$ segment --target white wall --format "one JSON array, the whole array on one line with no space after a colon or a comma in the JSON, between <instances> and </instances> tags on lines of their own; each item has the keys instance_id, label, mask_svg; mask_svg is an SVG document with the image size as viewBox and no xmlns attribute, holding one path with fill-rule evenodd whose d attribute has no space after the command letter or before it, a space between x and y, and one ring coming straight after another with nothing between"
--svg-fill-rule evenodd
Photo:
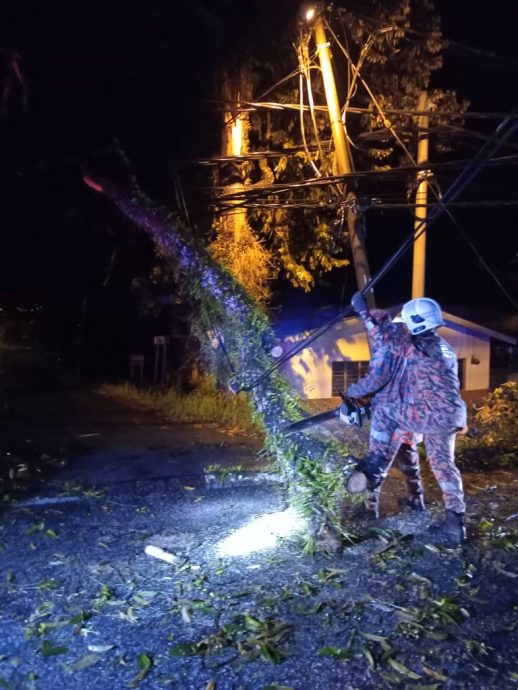
<instances>
[{"instance_id":1,"label":"white wall","mask_svg":"<svg viewBox=\"0 0 518 690\"><path fill-rule=\"evenodd\" d=\"M304 397L310 399L331 398L332 375L331 361L369 361L369 351L367 339L362 323L357 319L348 319L336 324L310 346L291 358L283 368L283 372L295 389ZM482 335L477 335L468 329L449 322L446 327L439 329L440 334L452 345L459 359L464 359L464 380L465 390L480 390L489 388L489 337ZM284 339L284 351L288 350L310 333L306 332L295 336L290 336ZM479 364L472 363L472 359L479 359Z\"/></svg>"},{"instance_id":2,"label":"white wall","mask_svg":"<svg viewBox=\"0 0 518 690\"><path fill-rule=\"evenodd\" d=\"M490 346L490 341L488 336L474 333L462 327L447 322L447 326L439 329L439 334L446 339L456 352L458 359L464 359L464 390L480 390L489 388ZM480 364L474 364L475 360L479 360Z\"/></svg>"}]
</instances>

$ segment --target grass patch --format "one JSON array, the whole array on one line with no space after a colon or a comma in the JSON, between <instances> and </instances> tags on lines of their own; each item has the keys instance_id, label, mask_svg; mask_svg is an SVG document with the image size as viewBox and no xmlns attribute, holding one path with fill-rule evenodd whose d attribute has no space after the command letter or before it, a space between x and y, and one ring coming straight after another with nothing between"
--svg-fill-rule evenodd
<instances>
[{"instance_id":1,"label":"grass patch","mask_svg":"<svg viewBox=\"0 0 518 690\"><path fill-rule=\"evenodd\" d=\"M143 389L127 383L123 384L103 384L97 391L102 394L130 406L135 406L157 412L168 419L190 422L215 423L227 429L248 434L263 432L252 412L247 394L242 392L236 395L225 391L217 390L212 376L205 376L197 388L191 392L184 393L174 388L159 391L150 389Z\"/></svg>"}]
</instances>

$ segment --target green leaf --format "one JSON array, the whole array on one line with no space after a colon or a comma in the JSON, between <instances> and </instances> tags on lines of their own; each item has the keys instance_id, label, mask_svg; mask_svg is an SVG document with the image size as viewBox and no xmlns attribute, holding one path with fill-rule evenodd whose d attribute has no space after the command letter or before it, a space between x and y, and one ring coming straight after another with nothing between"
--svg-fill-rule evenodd
<instances>
[{"instance_id":1,"label":"green leaf","mask_svg":"<svg viewBox=\"0 0 518 690\"><path fill-rule=\"evenodd\" d=\"M169 655L175 657L189 656L193 654L193 648L191 643L181 643L170 648L169 649Z\"/></svg>"},{"instance_id":2,"label":"green leaf","mask_svg":"<svg viewBox=\"0 0 518 690\"><path fill-rule=\"evenodd\" d=\"M273 645L266 643L259 643L258 646L261 658L267 661L274 663L280 663L286 657L283 653Z\"/></svg>"},{"instance_id":3,"label":"green leaf","mask_svg":"<svg viewBox=\"0 0 518 690\"><path fill-rule=\"evenodd\" d=\"M41 622L37 625L36 630L39 635L44 635L50 631L59 628L63 627L69 624L69 621L65 620L59 620L57 621L45 621Z\"/></svg>"},{"instance_id":4,"label":"green leaf","mask_svg":"<svg viewBox=\"0 0 518 690\"><path fill-rule=\"evenodd\" d=\"M327 605L325 601L321 601L311 607L295 607L295 612L305 615L312 615L321 613L325 609Z\"/></svg>"},{"instance_id":5,"label":"green leaf","mask_svg":"<svg viewBox=\"0 0 518 690\"><path fill-rule=\"evenodd\" d=\"M44 522L39 522L41 523L34 523L26 532L26 536L30 536L38 532L39 532L43 531L44 527Z\"/></svg>"},{"instance_id":6,"label":"green leaf","mask_svg":"<svg viewBox=\"0 0 518 690\"><path fill-rule=\"evenodd\" d=\"M150 671L148 670L153 666L153 661L151 657L147 654L141 654L137 656L137 660L139 668L142 670Z\"/></svg>"},{"instance_id":7,"label":"green leaf","mask_svg":"<svg viewBox=\"0 0 518 690\"><path fill-rule=\"evenodd\" d=\"M321 656L331 656L337 659L342 660L346 660L351 658L352 653L350 649L346 648L330 646L324 646L323 648L319 649L318 654Z\"/></svg>"},{"instance_id":8,"label":"green leaf","mask_svg":"<svg viewBox=\"0 0 518 690\"><path fill-rule=\"evenodd\" d=\"M432 585L432 581L429 579L414 572L412 572L408 578L411 581L429 585Z\"/></svg>"},{"instance_id":9,"label":"green leaf","mask_svg":"<svg viewBox=\"0 0 518 690\"><path fill-rule=\"evenodd\" d=\"M88 650L94 653L101 654L111 650L115 648L115 645L111 644L107 644L105 645L88 645Z\"/></svg>"},{"instance_id":10,"label":"green leaf","mask_svg":"<svg viewBox=\"0 0 518 690\"><path fill-rule=\"evenodd\" d=\"M245 627L249 630L255 631L262 630L263 626L262 622L258 619L248 614L244 614L243 619L244 619Z\"/></svg>"},{"instance_id":11,"label":"green leaf","mask_svg":"<svg viewBox=\"0 0 518 690\"><path fill-rule=\"evenodd\" d=\"M50 579L39 582L37 586L41 591L52 590L57 588L58 584L55 579Z\"/></svg>"},{"instance_id":12,"label":"green leaf","mask_svg":"<svg viewBox=\"0 0 518 690\"><path fill-rule=\"evenodd\" d=\"M45 657L63 654L68 652L67 647L54 645L47 640L43 640L41 648L41 652Z\"/></svg>"},{"instance_id":13,"label":"green leaf","mask_svg":"<svg viewBox=\"0 0 518 690\"><path fill-rule=\"evenodd\" d=\"M383 637L378 635L367 633L362 633L362 634L366 639L380 643L388 641L386 637Z\"/></svg>"},{"instance_id":14,"label":"green leaf","mask_svg":"<svg viewBox=\"0 0 518 690\"><path fill-rule=\"evenodd\" d=\"M51 538L56 538L58 537L57 533L53 530L52 529L48 529L45 531L45 535Z\"/></svg>"},{"instance_id":15,"label":"green leaf","mask_svg":"<svg viewBox=\"0 0 518 690\"><path fill-rule=\"evenodd\" d=\"M366 657L370 667L374 670L375 666L375 662L371 652L367 647L362 647L362 652L365 656Z\"/></svg>"},{"instance_id":16,"label":"green leaf","mask_svg":"<svg viewBox=\"0 0 518 690\"><path fill-rule=\"evenodd\" d=\"M72 625L77 625L88 620L91 616L92 615L86 612L82 611L81 612L77 614L68 620L68 623Z\"/></svg>"},{"instance_id":17,"label":"green leaf","mask_svg":"<svg viewBox=\"0 0 518 690\"><path fill-rule=\"evenodd\" d=\"M66 665L66 670L70 672L74 672L80 670L86 669L95 664L101 659L100 655L94 653L85 656L74 663Z\"/></svg>"},{"instance_id":18,"label":"green leaf","mask_svg":"<svg viewBox=\"0 0 518 690\"><path fill-rule=\"evenodd\" d=\"M405 666L399 662L392 658L389 658L388 661L389 665L401 674L407 677L418 681L421 677L420 675L412 671Z\"/></svg>"},{"instance_id":19,"label":"green leaf","mask_svg":"<svg viewBox=\"0 0 518 690\"><path fill-rule=\"evenodd\" d=\"M147 598L138 593L136 593L133 597L133 602L138 606L142 606L140 607L146 606L152 603L152 599L151 598Z\"/></svg>"},{"instance_id":20,"label":"green leaf","mask_svg":"<svg viewBox=\"0 0 518 690\"><path fill-rule=\"evenodd\" d=\"M143 653L137 656L137 662L140 669L140 673L132 680L128 687L135 688L147 675L151 669L153 665L153 659L149 654Z\"/></svg>"}]
</instances>

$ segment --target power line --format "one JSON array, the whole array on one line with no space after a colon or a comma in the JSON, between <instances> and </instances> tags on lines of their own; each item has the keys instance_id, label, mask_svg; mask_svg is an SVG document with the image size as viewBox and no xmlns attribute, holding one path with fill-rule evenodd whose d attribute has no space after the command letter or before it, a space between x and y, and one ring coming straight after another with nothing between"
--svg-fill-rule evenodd
<instances>
[{"instance_id":1,"label":"power line","mask_svg":"<svg viewBox=\"0 0 518 690\"><path fill-rule=\"evenodd\" d=\"M230 205L219 208L221 213L230 214L235 213L242 208L258 210L265 209L311 209L323 211L337 210L343 206L343 202L339 201L333 204L322 204L322 202L307 200L287 200L282 202L254 201L247 202L237 205ZM359 197L356 201L363 211L374 210L412 210L424 207L430 209L440 205L439 201L425 205L397 201L393 202L387 201L382 201L378 198L366 199ZM468 209L485 207L490 208L518 207L518 198L508 200L484 200L452 202L450 208Z\"/></svg>"},{"instance_id":2,"label":"power line","mask_svg":"<svg viewBox=\"0 0 518 690\"><path fill-rule=\"evenodd\" d=\"M446 118L459 119L472 118L477 119L500 120L504 119L507 114L506 112L496 112L466 111L462 114L449 111L432 110L422 111L416 109L392 108L384 108L384 112L391 115L403 115L412 116L427 115L431 118ZM287 103L272 101L263 101L259 100L247 101L222 101L211 99L207 99L205 103L221 104L222 108L227 105L232 106L236 109L243 106L248 106L247 109L256 108L261 108L280 111L285 110L299 110L300 105L295 103ZM348 107L347 113L358 114L372 114L372 108L362 107ZM315 111L327 112L327 105L314 105ZM309 111L309 106L304 106L304 109Z\"/></svg>"},{"instance_id":3,"label":"power line","mask_svg":"<svg viewBox=\"0 0 518 690\"><path fill-rule=\"evenodd\" d=\"M423 219L418 228L414 230L378 271L361 292L364 295L373 289L378 282L386 275L421 235L425 233L437 219L459 195L480 171L496 152L518 127L518 121L514 115L508 115L504 121L498 126L490 140L483 145L477 154L461 173L455 179L427 219ZM352 308L348 307L345 311L336 316L304 338L281 357L276 360L272 365L243 390L250 391L296 354L307 347L318 338L330 329L334 323L352 314Z\"/></svg>"},{"instance_id":4,"label":"power line","mask_svg":"<svg viewBox=\"0 0 518 690\"><path fill-rule=\"evenodd\" d=\"M492 51L488 51L473 47L451 39L441 37L439 39L442 43L444 48L463 53L475 57L482 58L486 58L486 65L490 60L501 63L494 67L499 67L503 66L518 69L518 61L513 57L498 54ZM395 25L395 27L404 33L404 38L410 41L408 34L420 37L425 39L438 38L431 34L423 32L413 28ZM385 26L379 19L371 16L348 10L355 17L369 21L376 26L381 27Z\"/></svg>"},{"instance_id":5,"label":"power line","mask_svg":"<svg viewBox=\"0 0 518 690\"><path fill-rule=\"evenodd\" d=\"M436 209L444 210L447 215L461 236L468 244L477 257L506 297L514 307L518 310L518 306L509 293L481 255L470 239L453 216L448 208L446 208L442 199L440 191L435 182L428 182L428 187L439 203L433 206L432 214L438 211ZM328 23L326 22L328 29L362 84L366 90L384 122L385 125L390 131L412 165L416 165L414 158L392 124L387 118L382 107L367 83L360 73L358 67L353 64L350 56L347 50L342 44ZM491 146L491 139L489 139L484 146ZM512 125L511 134L517 126ZM414 243L418 236L416 232ZM418 227L422 227L421 223Z\"/></svg>"},{"instance_id":6,"label":"power line","mask_svg":"<svg viewBox=\"0 0 518 690\"><path fill-rule=\"evenodd\" d=\"M308 180L296 182L278 183L250 188L245 188L243 191L218 197L219 202L231 201L249 198L256 196L272 194L281 194L292 190L316 187L324 187L331 186L349 179L365 179L370 178L375 179L381 177L387 178L413 174L420 171L451 170L464 167L469 161L463 159L438 163L427 163L427 164L393 168L382 171L369 170L365 171L358 171L341 175L336 175L323 178L312 178ZM487 161L486 166L492 166L518 163L518 154L513 154L506 156L497 157Z\"/></svg>"},{"instance_id":7,"label":"power line","mask_svg":"<svg viewBox=\"0 0 518 690\"><path fill-rule=\"evenodd\" d=\"M518 206L518 199L510 199L508 200L482 200L458 202L454 202L449 205L450 207L461 208L496 207L511 207ZM389 202L382 202L378 203L376 199L372 199L371 204L366 208L379 209L413 209L423 207L432 208L441 204L438 202L424 205L407 203Z\"/></svg>"}]
</instances>

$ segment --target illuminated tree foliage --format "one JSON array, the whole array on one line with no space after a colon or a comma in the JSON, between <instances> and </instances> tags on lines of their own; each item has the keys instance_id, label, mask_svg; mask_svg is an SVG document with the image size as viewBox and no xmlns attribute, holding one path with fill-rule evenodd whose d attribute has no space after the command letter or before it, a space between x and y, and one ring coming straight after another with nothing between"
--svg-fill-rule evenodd
<instances>
[{"instance_id":1,"label":"illuminated tree foliage","mask_svg":"<svg viewBox=\"0 0 518 690\"><path fill-rule=\"evenodd\" d=\"M232 208L215 218L213 226L216 235L210 246L210 250L215 259L229 270L256 301L264 304L270 296L269 282L275 269L271 253L250 226L247 210L238 203ZM225 158L235 158L246 154L249 150L250 118L248 112L233 112L224 108L223 113L221 155ZM226 194L238 194L251 187L274 182L274 177L269 168L262 166L266 173L261 180L254 185L246 174L246 166L231 159L214 178L215 183L221 185L222 192ZM252 98L252 78L248 69L243 67L233 74L226 71L221 80L222 102L229 105L242 100L246 102Z\"/></svg>"},{"instance_id":2,"label":"illuminated tree foliage","mask_svg":"<svg viewBox=\"0 0 518 690\"><path fill-rule=\"evenodd\" d=\"M443 43L439 17L434 15L434 0L391 0L384 2L377 0L362 1L354 0L342 8L337 7L335 23L331 26L345 60L349 54L348 68L350 72L343 110L350 106L368 108L370 113L359 116L347 116L346 126L355 145L353 155L361 167L379 167L378 161L386 166L410 164L407 153L397 141L395 133L411 152L415 152L417 143L416 118L408 114L384 113L393 110L417 111L420 92L428 90L428 110L460 117L469 104L457 101L455 92L429 88L433 73L441 67ZM439 137L434 139L440 151L448 147L447 139ZM440 116L433 119L436 125L451 121L451 117Z\"/></svg>"},{"instance_id":3,"label":"illuminated tree foliage","mask_svg":"<svg viewBox=\"0 0 518 690\"><path fill-rule=\"evenodd\" d=\"M324 273L348 264L348 234L345 222L345 189L341 185L307 186L293 184L332 174L334 153L318 59L311 25L301 19L296 30L279 43L267 62L248 56L254 49L248 45L247 54L231 58L247 64L248 82L234 80L233 98L227 91L225 110L247 121L247 140L252 152L279 152L262 158L248 157L238 163L243 192L234 191L234 201L221 199L230 190L220 185L229 161L218 167L215 177L221 209L215 227L219 234L226 213L234 213L231 205L240 203L248 208L247 222L268 252L271 277L279 272L295 286L310 290ZM337 84L349 145L349 152L354 168L384 170L396 165L412 165L417 142L417 119L414 115L388 112L394 110L416 111L420 93L429 88L432 75L442 65L440 19L434 15L433 0L353 0L346 3L336 3L322 11L332 51ZM454 93L431 89L429 93L429 110L460 117L467 104L459 104ZM231 252L232 236L218 234L220 253ZM434 137L438 151L447 148L447 137ZM445 117L435 117L434 126L441 125ZM351 112L351 108L368 109L362 114ZM274 185L287 185L281 193ZM250 105L259 101L264 105Z\"/></svg>"},{"instance_id":4,"label":"illuminated tree foliage","mask_svg":"<svg viewBox=\"0 0 518 690\"><path fill-rule=\"evenodd\" d=\"M494 389L482 403L473 409L473 425L479 432L473 436L460 436L458 454L461 463L479 468L483 466L490 466L495 463L495 459L501 465L516 466L518 459L518 382L507 382Z\"/></svg>"}]
</instances>

